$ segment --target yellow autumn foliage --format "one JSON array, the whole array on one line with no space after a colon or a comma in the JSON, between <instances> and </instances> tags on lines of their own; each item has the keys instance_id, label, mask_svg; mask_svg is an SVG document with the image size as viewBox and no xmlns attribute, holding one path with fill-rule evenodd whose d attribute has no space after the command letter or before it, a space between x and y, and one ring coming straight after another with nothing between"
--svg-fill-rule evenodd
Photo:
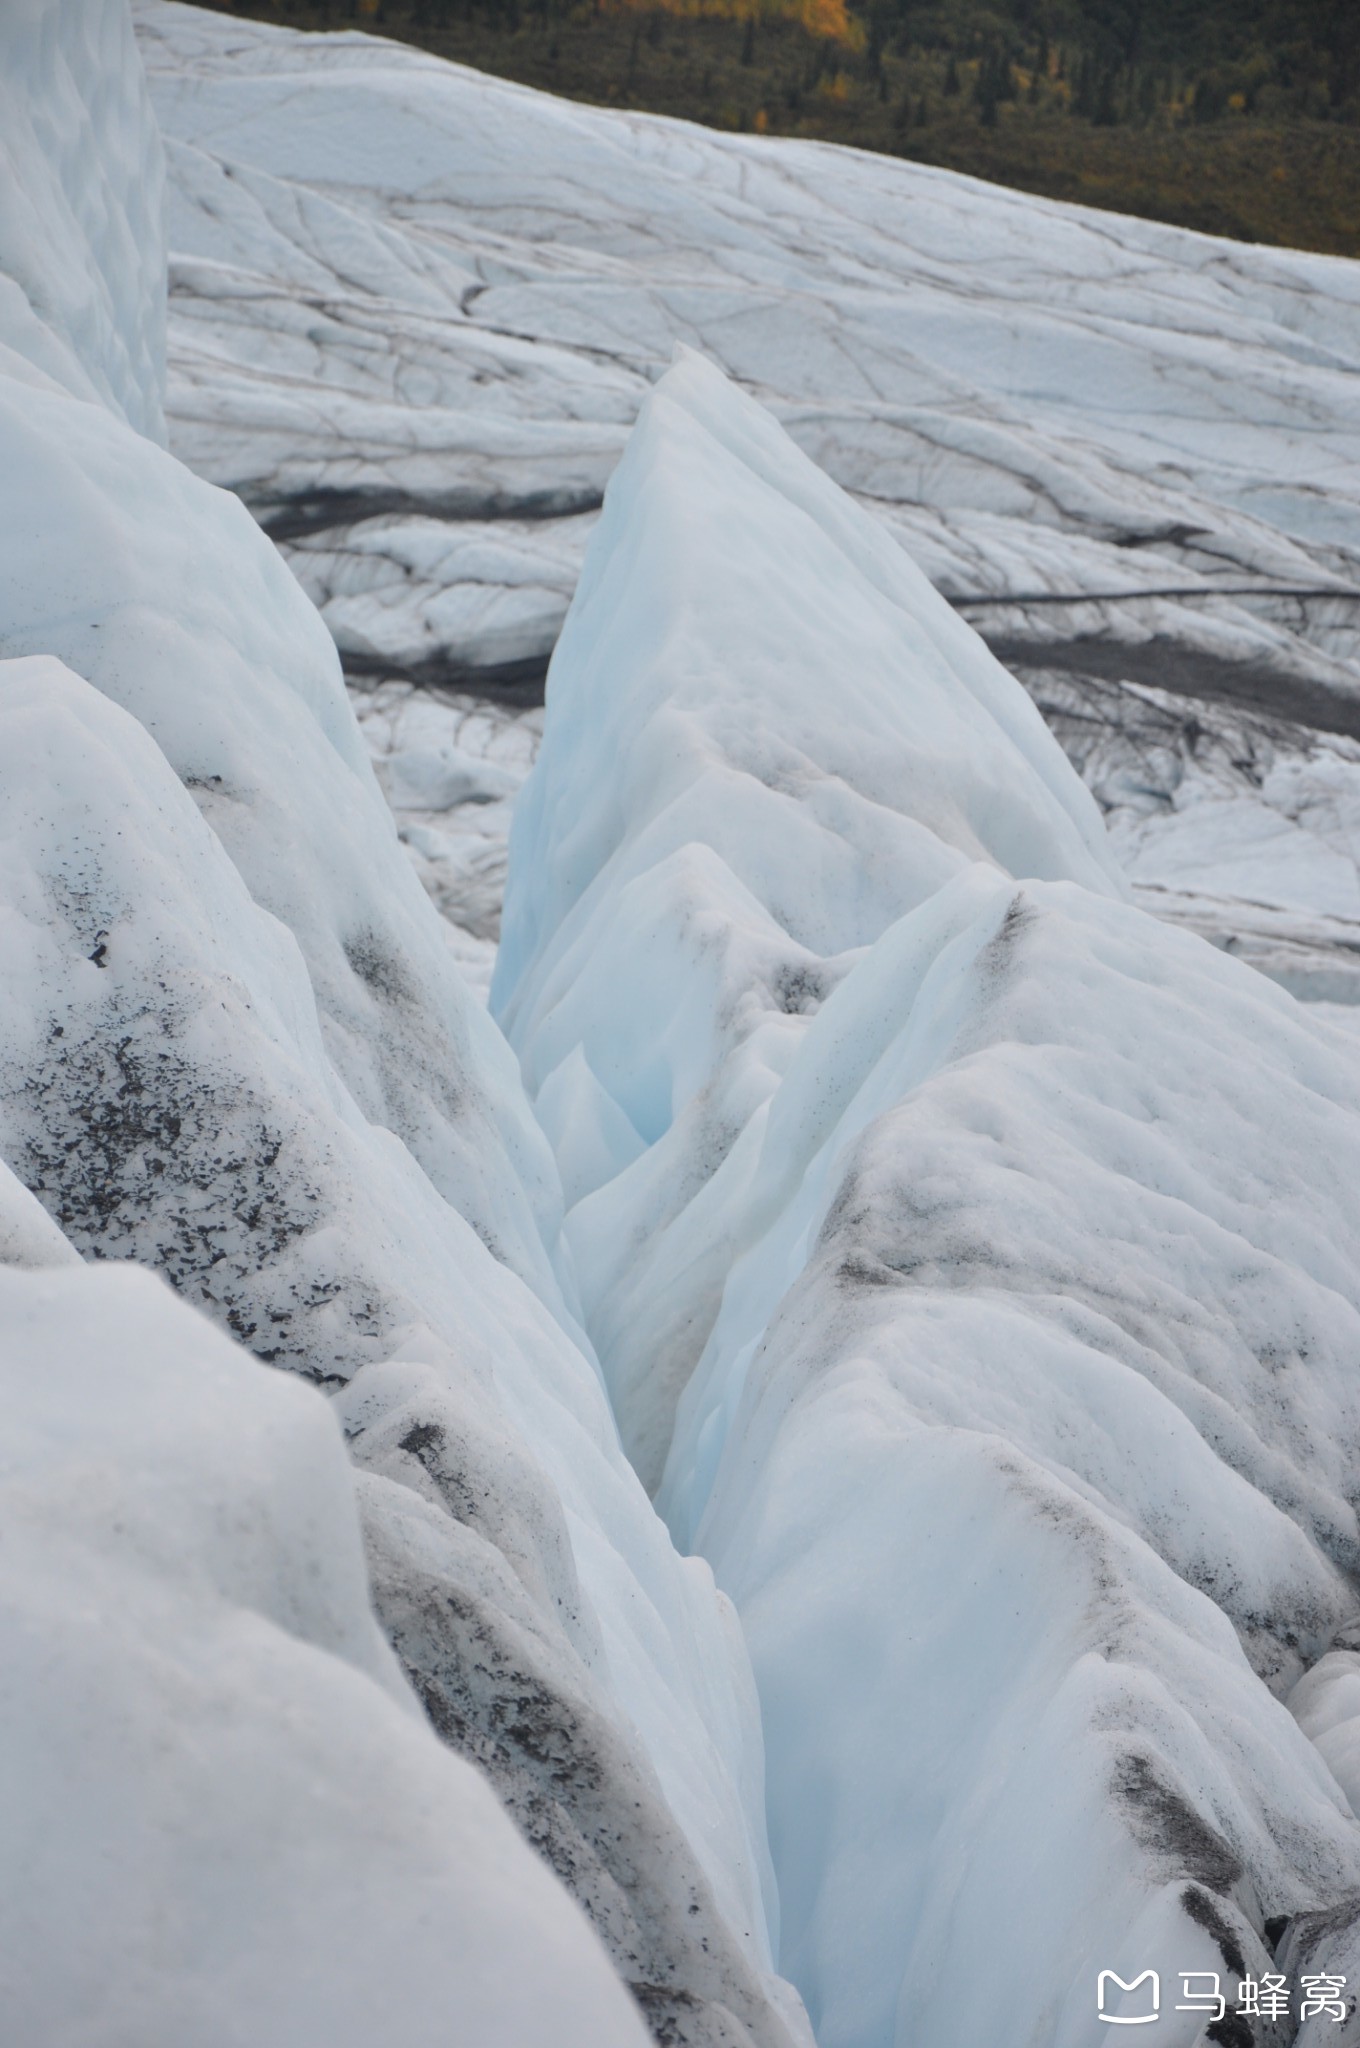
<instances>
[{"instance_id":1,"label":"yellow autumn foliage","mask_svg":"<svg viewBox=\"0 0 1360 2048\"><path fill-rule=\"evenodd\" d=\"M859 48L864 42L863 26L849 14L845 0L605 0L605 12L661 13L682 18L719 19L796 22L808 32L851 48Z\"/></svg>"}]
</instances>

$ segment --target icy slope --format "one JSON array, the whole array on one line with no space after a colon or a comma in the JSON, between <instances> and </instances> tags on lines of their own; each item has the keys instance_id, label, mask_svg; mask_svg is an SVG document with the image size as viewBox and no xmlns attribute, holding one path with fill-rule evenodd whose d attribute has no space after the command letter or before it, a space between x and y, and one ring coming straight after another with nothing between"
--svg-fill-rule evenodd
<instances>
[{"instance_id":1,"label":"icy slope","mask_svg":"<svg viewBox=\"0 0 1360 2048\"><path fill-rule=\"evenodd\" d=\"M125 707L148 731L189 788L257 900L289 928L303 951L331 1058L364 1111L407 1143L439 1189L551 1305L561 1300L549 1255L558 1225L554 1178L501 1042L463 989L399 845L346 699L333 647L287 570L236 501L208 487L106 412L12 380L0 387L0 485L15 509L0 569L0 608L5 653L54 653Z\"/></svg>"},{"instance_id":2,"label":"icy slope","mask_svg":"<svg viewBox=\"0 0 1360 2048\"><path fill-rule=\"evenodd\" d=\"M338 1389L381 1621L445 1743L482 1766L519 1825L578 1899L656 2030L684 2043L786 2048L807 2038L796 2000L770 1978L760 1736L745 1649L705 1567L677 1556L622 1454L593 1359L577 1342L556 1267L559 1179L506 1046L455 972L439 921L399 845L320 620L249 516L82 389L68 390L42 367L65 346L60 280L87 265L80 221L35 209L15 269L52 283L53 328L33 335L37 287L7 298L0 375L0 682L1 1154L27 1190L0 1242L22 1264L58 1253L146 1264L264 1359ZM636 2039L626 2002L603 1982L597 1945L554 1884L531 1872L486 1798L419 1733L411 1769L362 1701L348 1735L347 1675L304 1654L297 1730L261 1731L259 1702L236 1695L225 1644L255 1624L227 1613L217 1636L212 1586L110 1555L108 1613L146 1614L142 1635L85 1634L84 1553L74 1534L51 1559L41 1599L71 1627L32 1658L71 1657L70 1699L47 1712L48 1749L34 1748L45 1696L29 1689L9 1756L141 1808L140 1835L117 1813L51 1880L89 1892L74 1946L47 1891L33 1899L33 1922L68 1951L72 2012L42 2007L32 1958L0 1944L35 2044L77 2037L79 2002L113 1950L129 1955L127 2041L198 2038L201 1998L218 2000L222 2040L276 2038L370 2037L377 2002L410 2037L460 2003L491 2040L534 2039L546 2026L540 1997L561 1953L562 2028ZM20 189L46 195L69 153L86 153L113 273L145 199L124 118L136 95L102 53L129 49L121 0L47 11L64 63L29 68ZM188 1491L210 1518L254 1522L250 1489L272 1416L307 1415L332 1447L335 1429L298 1393L265 1394L241 1461L201 1468L192 1415L194 1338L161 1342L147 1328L155 1376L135 1383L117 1346L106 1355L113 1434L92 1413L90 1450L117 1502L137 1499L147 1458L172 1468L180 1436ZM251 1978L252 1931L209 1918L214 1867L230 1892L310 1892L300 1862L332 1856L326 1828L301 1816L333 1803L336 1915L292 1942L295 1907ZM184 1804L159 1806L152 1778L168 1724L181 1724L210 1776L216 1737L278 1778L277 1821L234 1798L231 1769L192 1828ZM45 1429L43 1377L66 1348L57 1304L11 1352L10 1430ZM264 1530L252 1569L282 1588L321 1569L291 1523ZM205 1645L178 1706L153 1709L146 1686L198 1611ZM91 1701L112 1693L127 1704L128 1753L80 1752ZM305 1536L344 1565L347 1600L364 1608L350 1505ZM136 297L110 301L104 360L135 359ZM486 1863L486 1916L453 1933L469 1870ZM67 1471L32 1537L40 1552L80 1485ZM443 1843L429 1871L407 1818L422 1800ZM373 1778L372 1807L346 1820L346 1760ZM336 1927L364 1920L330 1983L316 1982ZM350 1878L368 1829L380 1908ZM245 1412L260 1376L217 1346ZM0 22L0 54L28 47L23 9ZM126 1856L140 1873L112 1896L97 1870ZM490 1988L517 1943L523 1982ZM71 66L85 127L62 120ZM286 1698L294 1649L284 1644L272 1658Z\"/></svg>"},{"instance_id":3,"label":"icy slope","mask_svg":"<svg viewBox=\"0 0 1360 2048\"><path fill-rule=\"evenodd\" d=\"M1350 381L1360 289L1348 264L1234 245L1029 198L935 171L826 147L714 134L674 122L574 106L357 34L318 39L144 0L137 13L162 126L202 157L176 174L171 238L188 271L175 293L185 404L207 406L274 399L278 453L310 433L299 399L322 400L310 429L317 455L341 452L323 403L404 406L389 482L401 493L427 408L439 433L451 411L471 431L531 419L603 426L629 417L676 335L702 342L731 372L776 394L821 462L873 497L1000 525L978 552L999 558L1003 532L1022 554L1010 588L1031 586L1047 545L1062 560L1081 536L1088 582L1103 542L1105 569L1137 586L1155 581L1129 544L1155 547L1154 563L1223 575L1220 547L1264 580L1315 580L1304 537L1349 544L1356 506L1345 453L1357 430ZM543 440L538 497L564 476L554 438ZM1329 429L1323 474L1315 463L1322 420Z\"/></svg>"},{"instance_id":4,"label":"icy slope","mask_svg":"<svg viewBox=\"0 0 1360 2048\"><path fill-rule=\"evenodd\" d=\"M366 1122L326 1057L320 1021L296 941L257 904L147 733L97 691L49 659L3 664L3 866L8 962L0 1085L0 1151L87 1257L136 1259L160 1272L263 1357L346 1391L342 1412L357 1460L376 1475L361 1495L380 1610L438 1727L488 1768L523 1824L587 1904L634 1983L737 2007L759 2038L783 2039L761 1992L759 1738L738 1652L703 1574L677 1560L622 1458L594 1370L528 1289L495 1259L395 1138ZM532 1733L515 1728L526 1689L538 1699ZM539 1783L545 1743L556 1762Z\"/></svg>"},{"instance_id":5,"label":"icy slope","mask_svg":"<svg viewBox=\"0 0 1360 2048\"><path fill-rule=\"evenodd\" d=\"M1335 921L1336 867L1360 873L1360 807L1348 799L1324 847L1279 784L1220 769L1243 711L1267 716L1275 759L1311 778L1314 726L1360 735L1359 274L1352 263L1229 243L1011 193L903 162L562 103L366 36L312 37L146 0L136 16L170 156L170 417L175 446L193 468L243 492L323 610L350 671L523 691L536 685L567 607L600 494L643 397L681 337L758 391L806 451L877 514L1081 745L1103 799L1123 804L1086 741L1138 786L1148 722L1139 687L1193 699L1141 805L1134 889L1307 994L1358 995L1350 917ZM489 821L411 815L414 854L474 959L487 914L479 876L459 898L459 864L481 862ZM1284 871L1240 871L1243 809L1290 853Z\"/></svg>"},{"instance_id":6,"label":"icy slope","mask_svg":"<svg viewBox=\"0 0 1360 2048\"><path fill-rule=\"evenodd\" d=\"M584 1302L627 1437L683 1543L696 1543L739 1606L761 1690L784 1965L804 1992L822 2048L945 2048L1002 2036L1018 2048L1087 2048L1097 1971L1260 1970L1266 1919L1344 1905L1360 1884L1360 1825L1280 1698L1354 1613L1360 1326L1360 1075L1351 1045L1258 975L1122 902L1090 803L1020 689L871 525L711 368L689 357L653 393L618 471L551 674L543 744L516 817L495 1000L562 1158ZM1164 2012L1159 2037L1190 2048L1202 2016Z\"/></svg>"}]
</instances>

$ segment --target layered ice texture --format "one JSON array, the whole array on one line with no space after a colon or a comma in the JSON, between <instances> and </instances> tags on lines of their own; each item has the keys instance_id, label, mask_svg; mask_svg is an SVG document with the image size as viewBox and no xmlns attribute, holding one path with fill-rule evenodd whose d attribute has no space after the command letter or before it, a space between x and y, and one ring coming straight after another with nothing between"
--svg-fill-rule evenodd
<instances>
[{"instance_id":1,"label":"layered ice texture","mask_svg":"<svg viewBox=\"0 0 1360 2048\"><path fill-rule=\"evenodd\" d=\"M2 1619L7 1773L0 1841L0 1998L7 2044L413 2042L636 2044L652 2029L678 2041L787 2047L808 2037L796 1998L772 1978L759 1723L744 1645L705 1564L678 1556L622 1453L561 1250L559 1176L504 1041L462 982L373 775L326 628L248 512L156 445L163 275L152 233L159 147L123 0L7 8L0 20L0 77L25 116L9 125L0 404L0 726L0 868L5 962L0 1098L6 1256L52 1272L5 1281ZM171 1285L119 1269L82 1275L77 1257L147 1266Z\"/></svg>"},{"instance_id":2,"label":"layered ice texture","mask_svg":"<svg viewBox=\"0 0 1360 2048\"><path fill-rule=\"evenodd\" d=\"M1260 1974L1267 1920L1329 1909L1333 1948L1360 1880L1360 1833L1340 1785L1281 1700L1354 1614L1360 1429L1360 1078L1351 1041L1253 971L1127 903L1094 807L1026 696L885 535L711 366L685 356L650 396L615 477L551 671L543 745L517 810L494 1000L561 1161L581 1297L629 1449L683 1545L705 1554L742 1617L761 1695L784 1966L804 1993L821 2048L938 2048L1002 2037L1022 2048L1077 2048L1094 2040L1097 1972ZM1341 1641L1298 1696L1301 1719L1343 1771L1353 1658ZM1204 2015L1165 2010L1158 2037L1190 2048Z\"/></svg>"},{"instance_id":3,"label":"layered ice texture","mask_svg":"<svg viewBox=\"0 0 1360 2048\"><path fill-rule=\"evenodd\" d=\"M316 42L175 6L137 6L169 167L171 379L163 381L162 151L122 0L18 0L0 12L0 901L6 971L0 991L0 1665L0 2009L17 2048L359 2048L372 2042L809 2048L804 1994L823 2048L1089 2048L1097 1970L1260 1972L1280 1916L1291 1963L1360 1971L1360 1631L1355 1623L1360 1079L1353 1043L1258 974L1136 907L1153 899L1222 939L1257 890L1257 956L1306 994L1342 996L1355 896L1353 268L1112 222L887 163L565 107L357 35ZM499 877L496 826L464 863L430 819L509 809L539 728L412 702L410 680L520 689L540 673L569 603L534 766L516 814L492 1023L459 969L488 970ZM939 595L970 584L1101 802L1098 809L1026 693ZM793 435L695 355L659 377L680 330L764 393ZM401 674L363 704L380 778L347 699L336 642L353 673ZM1232 689L1199 745L1185 691ZM1200 2019L1166 2010L1158 2039L1191 2048ZM1264 886L1263 819L1288 877ZM326 609L319 617L242 496Z\"/></svg>"}]
</instances>

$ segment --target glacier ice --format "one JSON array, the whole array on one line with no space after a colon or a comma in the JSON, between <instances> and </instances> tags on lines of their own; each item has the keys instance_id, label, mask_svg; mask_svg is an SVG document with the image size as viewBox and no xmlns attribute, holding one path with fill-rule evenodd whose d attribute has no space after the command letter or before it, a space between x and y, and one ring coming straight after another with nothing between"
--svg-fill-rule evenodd
<instances>
[{"instance_id":1,"label":"glacier ice","mask_svg":"<svg viewBox=\"0 0 1360 2048\"><path fill-rule=\"evenodd\" d=\"M715 133L644 115L565 104L366 35L318 36L137 0L138 29L168 146L171 441L192 468L243 493L323 612L353 679L390 676L525 696L538 688L624 435L680 335L761 396L806 451L899 538L1040 701L1094 776L1093 733L1136 774L1146 753L1147 689L1171 694L1185 788L1143 791L1131 882L1140 901L1239 952L1310 1000L1357 996L1353 922L1319 910L1339 868L1360 872L1360 816L1351 802L1329 853L1296 831L1288 794L1231 769L1232 797L1198 772L1197 750L1232 751L1244 710L1265 717L1276 756L1312 756L1316 729L1357 739L1360 560L1356 550L1357 324L1353 266L1300 252L1255 248L1019 195L923 166L811 144ZM457 849L408 837L419 871L456 914L462 859L484 857L481 829ZM1289 846L1289 887L1234 860L1244 824ZM460 926L452 945L483 979L482 938ZM474 883L468 913L485 926L484 891Z\"/></svg>"},{"instance_id":2,"label":"glacier ice","mask_svg":"<svg viewBox=\"0 0 1360 2048\"><path fill-rule=\"evenodd\" d=\"M614 479L550 676L542 746L516 815L494 1001L562 1148L583 1306L629 1443L681 1542L705 1554L742 1616L761 1694L784 1966L804 1994L822 2048L1005 2038L1032 2048L1089 2043L1095 1973L1267 1968L1266 1919L1354 1906L1360 1839L1345 1796L1281 1698L1354 1614L1360 1253L1351 1194L1360 1171L1360 1080L1352 1044L1246 967L1126 903L1088 799L1018 684L752 402L691 356L656 388ZM1163 2015L1162 2039L1197 2041L1198 2017Z\"/></svg>"},{"instance_id":3,"label":"glacier ice","mask_svg":"<svg viewBox=\"0 0 1360 2048\"><path fill-rule=\"evenodd\" d=\"M1360 1819L1360 1654L1357 1650L1354 1627L1337 1631L1331 1648L1300 1678L1289 1695L1287 1704L1303 1731L1315 1742L1355 1813Z\"/></svg>"},{"instance_id":4,"label":"glacier ice","mask_svg":"<svg viewBox=\"0 0 1360 2048\"><path fill-rule=\"evenodd\" d=\"M433 2048L449 2039L450 2014L484 2048L522 2048L527 2040L640 2048L647 2034L582 1917L516 1833L478 1772L436 1742L370 1612L353 1478L334 1419L311 1390L256 1363L142 1271L0 1272L0 1381L7 1423L0 1469L3 1772L0 1776L0 1991L11 2048L188 2043L217 2048L356 2048L380 2038Z\"/></svg>"},{"instance_id":5,"label":"glacier ice","mask_svg":"<svg viewBox=\"0 0 1360 2048\"><path fill-rule=\"evenodd\" d=\"M164 183L163 152L126 6L90 5L87 0L8 0L0 48L0 343L5 374L31 381L34 371L77 396L106 404L143 432L164 438L166 259L162 206Z\"/></svg>"},{"instance_id":6,"label":"glacier ice","mask_svg":"<svg viewBox=\"0 0 1360 2048\"><path fill-rule=\"evenodd\" d=\"M693 357L677 366L647 404L617 477L556 656L544 750L524 789L511 834L512 871L492 996L551 1129L562 1115L563 1063L580 1053L572 1116L586 1122L611 1191L575 1205L567 1228L584 1299L628 1451L650 1485L660 1477L676 1386L693 1362L702 1263L689 1200L722 1160L726 1179L742 1174L758 1110L784 1072L810 1017L864 946L980 856L1019 874L1076 879L1102 892L1120 889L1096 811L1032 706L889 537L806 460L756 406L733 410L715 375ZM651 1009L596 1001L596 981L648 989ZM744 652L753 605L786 623ZM707 1257L710 1287L728 1253L719 1227ZM755 560L734 544L746 528L762 535Z\"/></svg>"},{"instance_id":7,"label":"glacier ice","mask_svg":"<svg viewBox=\"0 0 1360 2048\"><path fill-rule=\"evenodd\" d=\"M168 375L160 145L121 0L19 0L1 16L0 567L0 1285L6 1756L0 1986L25 2048L86 2038L223 2042L469 2038L808 2048L804 1992L823 2048L1090 2048L1095 1970L1261 1970L1282 1917L1290 1967L1360 1960L1355 1466L1360 1069L1323 1012L1357 993L1353 271L1023 199L912 167L561 105L355 34L318 41L153 0L134 6L168 170ZM1313 998L1312 1014L1196 933L1205 929ZM661 375L678 332L769 401L764 410L694 354ZM545 711L526 705L567 610ZM1025 671L1028 697L957 613Z\"/></svg>"},{"instance_id":8,"label":"glacier ice","mask_svg":"<svg viewBox=\"0 0 1360 2048\"><path fill-rule=\"evenodd\" d=\"M514 801L537 751L542 721L541 706L520 707L416 686L405 680L391 679L351 693L356 715L409 858L442 917L444 937L467 984L485 1000L494 967L504 889L509 823Z\"/></svg>"},{"instance_id":9,"label":"glacier ice","mask_svg":"<svg viewBox=\"0 0 1360 2048\"><path fill-rule=\"evenodd\" d=\"M26 1594L27 1547L10 1614L47 1603L55 1619L6 1695L21 1719L10 1754L28 1756L44 1701L37 1674L69 1656L69 1709L48 1715L37 1791L61 1778L124 1802L101 1832L69 1825L28 1911L50 1945L6 1957L28 2045L80 2038L95 1986L119 1949L130 1957L118 2040L371 2039L375 2024L424 2040L461 2001L476 2039L639 2039L636 2003L678 2042L788 2048L807 2039L798 1999L772 1977L759 1724L745 1647L705 1565L678 1556L622 1454L594 1360L575 1322L557 1172L503 1040L457 973L438 918L401 848L321 621L247 512L136 430L126 391L150 315L119 255L155 189L137 182L158 156L121 0L85 0L0 21L0 53L31 117L10 136L22 185L41 196L85 154L108 231L49 205L12 261L26 292L0 300L0 499L10 540L0 572L0 867L6 961L0 1108L4 1248L15 1264L132 1260L165 1277L225 1335L136 1277L50 1298L5 1354L10 1421L42 1434L45 1366L72 1350L105 1389L89 1438L57 1472L32 1545L71 1507L72 1537ZM330 1549L369 1670L364 1695L309 1622L261 1649L258 1673L229 1674L230 1642L257 1629L224 1548L221 1631L208 1582L113 1543L158 1464L173 1478L181 1438L188 1553L237 1515L256 1581L323 1589ZM75 1498L88 1467L107 1473L106 1619L90 1623ZM224 1405L240 1399L242 1441L223 1430L213 1464L195 1443L196 1359L207 1345ZM117 292L82 326L56 286L88 265L81 235L100 234ZM154 1762L175 1727L217 1789L189 1825L193 1775L158 1804ZM68 1884L87 1902L67 2007L43 1989ZM291 1415L319 1443L328 1518L306 1524L312 1478L285 1463ZM422 1732L409 1685L450 1747L478 1765L542 1855L530 1864L484 1786ZM171 1665L197 1599L205 1611L178 1705L155 1706L154 1671ZM117 1697L129 1748L78 1751L99 1694ZM253 1507L275 1418L279 1478L303 1523ZM321 1399L233 1353L227 1338L339 1395L328 1419ZM356 1544L362 1522L376 1607L406 1671L378 1646ZM426 801L469 768L407 762ZM129 1334L101 1350L82 1335L125 1303ZM256 1885L258 1919L235 1923L211 1904ZM13 1897L33 1837L28 1816L3 1865ZM320 1986L340 1922L366 1929ZM272 1690L297 1706L271 1736L259 1700ZM473 780L496 802L516 781L480 766ZM112 1889L100 1874L125 1856L139 1882ZM50 270L52 329L34 325ZM372 1782L355 1817L346 1775ZM273 1784L277 1834L257 1809ZM333 1831L301 1818L331 1805Z\"/></svg>"},{"instance_id":10,"label":"glacier ice","mask_svg":"<svg viewBox=\"0 0 1360 2048\"><path fill-rule=\"evenodd\" d=\"M0 472L17 507L0 571L7 654L52 653L132 712L177 770L261 905L293 932L305 956L330 1056L366 1112L406 1141L436 1184L548 1301L561 1301L546 1243L555 1243L554 1193L541 1139L523 1107L511 1063L429 929L427 903L402 853L349 708L332 643L286 569L237 501L195 479L172 458L104 410L10 380L0 392Z\"/></svg>"},{"instance_id":11,"label":"glacier ice","mask_svg":"<svg viewBox=\"0 0 1360 2048\"><path fill-rule=\"evenodd\" d=\"M1200 932L1310 1003L1328 1005L1343 1018L1360 996L1360 740L1239 703L1190 699L1146 685L1102 683L1049 672L1029 678L1044 715L1101 806L1110 838L1136 900L1160 917Z\"/></svg>"}]
</instances>

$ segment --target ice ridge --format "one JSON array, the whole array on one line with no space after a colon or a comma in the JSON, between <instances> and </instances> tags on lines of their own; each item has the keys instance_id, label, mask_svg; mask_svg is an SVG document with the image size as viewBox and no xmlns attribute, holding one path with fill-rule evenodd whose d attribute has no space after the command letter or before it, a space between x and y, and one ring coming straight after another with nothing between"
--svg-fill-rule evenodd
<instances>
[{"instance_id":1,"label":"ice ridge","mask_svg":"<svg viewBox=\"0 0 1360 2048\"><path fill-rule=\"evenodd\" d=\"M516 812L495 1002L561 1157L582 1299L625 1437L681 1544L706 1556L742 1618L761 1696L783 1965L803 1993L822 2048L947 2048L1000 2036L1025 2048L1087 2048L1099 1970L1259 1974L1282 1917L1325 1911L1334 1956L1360 1880L1360 1828L1340 1787L1281 1700L1354 1616L1360 1250L1350 1192L1360 1171L1360 1091L1351 1042L1247 967L1128 904L1082 788L1016 682L749 398L687 355L649 398L616 474L549 677L543 745ZM1203 2015L1163 2013L1162 2036L1190 2048Z\"/></svg>"},{"instance_id":2,"label":"ice ridge","mask_svg":"<svg viewBox=\"0 0 1360 2048\"><path fill-rule=\"evenodd\" d=\"M6 1436L0 1606L7 1775L0 1840L0 1996L14 2048L115 2044L447 2043L450 2014L480 2048L544 2040L633 2048L651 2033L698 2048L806 2048L799 2000L773 1973L759 1722L744 1643L704 1564L680 1558L625 1459L575 1303L557 1170L504 1041L460 977L374 777L325 626L240 502L192 475L138 426L154 428L156 138L122 0L25 1L0 23L0 73L25 106L10 128L0 389L0 726L0 912L5 932L0 1118Z\"/></svg>"}]
</instances>

